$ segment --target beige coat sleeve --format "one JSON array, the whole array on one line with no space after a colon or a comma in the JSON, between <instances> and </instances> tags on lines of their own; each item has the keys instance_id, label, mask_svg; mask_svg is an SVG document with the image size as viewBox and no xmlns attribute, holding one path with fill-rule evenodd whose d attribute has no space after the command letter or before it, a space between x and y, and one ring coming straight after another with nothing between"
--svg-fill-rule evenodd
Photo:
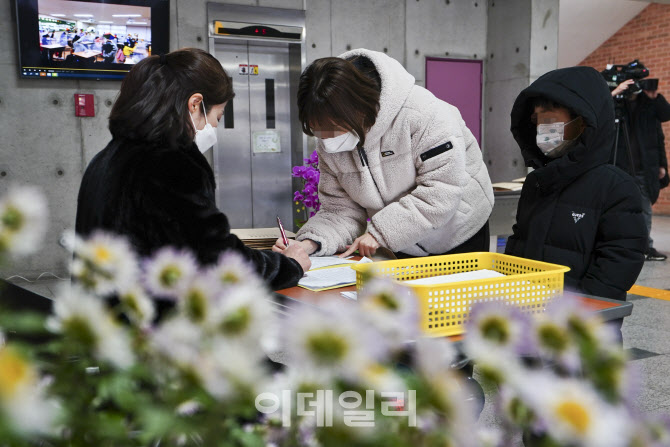
<instances>
[{"instance_id":1,"label":"beige coat sleeve","mask_svg":"<svg viewBox=\"0 0 670 447\"><path fill-rule=\"evenodd\" d=\"M462 201L465 188L471 177L466 170L466 152L472 150L480 151L472 133L465 126L460 114L456 108L445 103L436 103L432 114L428 115L415 111L414 119L418 121L417 130L412 133L412 152L417 173L416 186L410 193L385 207L372 217L369 232L383 245L396 252L412 246L424 238L425 232L444 226L460 212L467 213ZM451 143L452 148L425 161L420 158L422 153L446 143Z\"/></svg>"},{"instance_id":2,"label":"beige coat sleeve","mask_svg":"<svg viewBox=\"0 0 670 447\"><path fill-rule=\"evenodd\" d=\"M321 244L321 248L313 255L320 256L325 256L344 251L356 238L365 232L367 221L367 211L351 199L341 186L337 178L324 159L324 157L320 157L319 168L320 172L319 191L319 199L321 203L321 209L303 225L296 235L297 240L310 239Z\"/></svg>"}]
</instances>

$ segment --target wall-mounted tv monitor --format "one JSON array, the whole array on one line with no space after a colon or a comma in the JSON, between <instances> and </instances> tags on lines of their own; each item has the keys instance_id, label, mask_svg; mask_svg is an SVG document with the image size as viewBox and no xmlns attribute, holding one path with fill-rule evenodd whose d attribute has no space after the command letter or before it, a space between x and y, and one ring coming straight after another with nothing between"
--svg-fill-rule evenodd
<instances>
[{"instance_id":1,"label":"wall-mounted tv monitor","mask_svg":"<svg viewBox=\"0 0 670 447\"><path fill-rule=\"evenodd\" d=\"M20 77L38 79L69 78L111 80L122 79L135 63L153 54L167 53L169 49L169 0L16 0Z\"/></svg>"}]
</instances>

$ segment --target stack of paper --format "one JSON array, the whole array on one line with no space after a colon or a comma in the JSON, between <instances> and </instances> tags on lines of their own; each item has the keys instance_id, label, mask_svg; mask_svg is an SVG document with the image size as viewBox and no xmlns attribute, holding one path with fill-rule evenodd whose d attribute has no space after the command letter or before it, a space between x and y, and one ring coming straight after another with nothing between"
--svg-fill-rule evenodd
<instances>
[{"instance_id":1,"label":"stack of paper","mask_svg":"<svg viewBox=\"0 0 670 447\"><path fill-rule=\"evenodd\" d=\"M446 275L442 275L401 282L402 284L409 285L434 285L454 282L475 280L480 279L487 279L505 276L505 275L496 271L484 269L458 273Z\"/></svg>"},{"instance_id":2,"label":"stack of paper","mask_svg":"<svg viewBox=\"0 0 670 447\"><path fill-rule=\"evenodd\" d=\"M277 239L281 237L280 230L276 227L269 228L237 229L231 229L230 232L240 238L245 245L251 248L262 250L263 249L271 249ZM295 238L295 233L286 230L286 236L290 239Z\"/></svg>"},{"instance_id":3,"label":"stack of paper","mask_svg":"<svg viewBox=\"0 0 670 447\"><path fill-rule=\"evenodd\" d=\"M525 177L515 179L510 182L501 182L492 184L494 190L501 191L517 191L522 190L525 179Z\"/></svg>"},{"instance_id":4,"label":"stack of paper","mask_svg":"<svg viewBox=\"0 0 670 447\"><path fill-rule=\"evenodd\" d=\"M318 261L322 266L315 269L314 266L307 272L299 282L298 286L314 291L321 291L354 285L356 284L356 271L352 269L347 265L339 266L343 264L374 262L366 257L364 257L358 262L332 256L333 257L325 257L323 261Z\"/></svg>"},{"instance_id":5,"label":"stack of paper","mask_svg":"<svg viewBox=\"0 0 670 447\"><path fill-rule=\"evenodd\" d=\"M517 191L522 189L523 187L523 183L509 182L500 182L498 183L493 183L492 185L494 189L494 190L503 191Z\"/></svg>"}]
</instances>

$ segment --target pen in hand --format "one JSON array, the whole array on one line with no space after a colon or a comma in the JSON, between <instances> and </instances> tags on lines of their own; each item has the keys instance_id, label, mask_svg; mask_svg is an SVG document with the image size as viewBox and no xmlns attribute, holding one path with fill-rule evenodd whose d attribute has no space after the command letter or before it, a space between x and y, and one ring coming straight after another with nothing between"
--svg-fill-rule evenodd
<instances>
[{"instance_id":1,"label":"pen in hand","mask_svg":"<svg viewBox=\"0 0 670 447\"><path fill-rule=\"evenodd\" d=\"M289 242L279 216L276 217L278 226L281 234L282 240L286 248L287 246L288 248Z\"/></svg>"},{"instance_id":2,"label":"pen in hand","mask_svg":"<svg viewBox=\"0 0 670 447\"><path fill-rule=\"evenodd\" d=\"M284 246L284 249L277 245L280 241L276 241L275 245L272 247L272 251L275 252L280 253L298 262L303 271L303 273L308 271L311 266L311 261L308 254L302 247L300 243L295 243L289 246L289 241L280 219L277 215L277 223L281 234L281 238Z\"/></svg>"}]
</instances>

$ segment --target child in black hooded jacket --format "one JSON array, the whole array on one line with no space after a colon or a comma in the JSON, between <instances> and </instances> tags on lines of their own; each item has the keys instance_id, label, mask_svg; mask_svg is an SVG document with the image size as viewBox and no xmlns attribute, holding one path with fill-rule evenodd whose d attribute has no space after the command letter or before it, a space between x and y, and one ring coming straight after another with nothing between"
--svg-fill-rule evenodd
<instances>
[{"instance_id":1,"label":"child in black hooded jacket","mask_svg":"<svg viewBox=\"0 0 670 447\"><path fill-rule=\"evenodd\" d=\"M633 178L608 162L615 143L614 103L605 81L597 71L588 67L572 67L552 71L539 78L519 94L513 107L511 130L520 148L527 166L535 169L526 176L518 207L516 222L505 250L507 254L564 265L571 269L565 276L565 289L625 301L627 291L634 284L643 265L647 231L642 213L640 193Z\"/></svg>"}]
</instances>

